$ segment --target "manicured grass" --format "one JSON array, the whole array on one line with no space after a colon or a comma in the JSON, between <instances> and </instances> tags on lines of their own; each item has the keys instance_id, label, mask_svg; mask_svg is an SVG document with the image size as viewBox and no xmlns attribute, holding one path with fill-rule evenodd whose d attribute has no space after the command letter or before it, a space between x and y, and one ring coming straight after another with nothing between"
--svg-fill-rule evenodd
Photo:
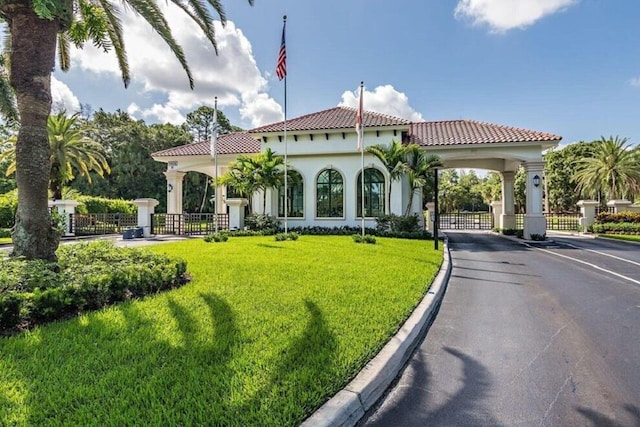
<instances>
[{"instance_id":1,"label":"manicured grass","mask_svg":"<svg viewBox=\"0 0 640 427\"><path fill-rule=\"evenodd\" d=\"M10 237L0 237L0 244L8 243L12 243L12 238Z\"/></svg>"},{"instance_id":2,"label":"manicured grass","mask_svg":"<svg viewBox=\"0 0 640 427\"><path fill-rule=\"evenodd\" d=\"M58 322L14 337L0 339L0 425L237 425L282 426L296 425L345 385L388 340L426 291L441 263L442 253L433 251L433 242L378 238L375 245L356 245L350 237L303 236L297 241L275 242L273 236L243 238L235 237L224 243L209 243L199 240L153 246L152 250L185 259L194 281L178 289L138 301L134 301L64 322Z\"/></svg>"},{"instance_id":3,"label":"manicured grass","mask_svg":"<svg viewBox=\"0 0 640 427\"><path fill-rule=\"evenodd\" d=\"M601 237L619 240L629 241L636 242L640 242L640 235L633 235L611 234L600 234L597 236Z\"/></svg>"}]
</instances>

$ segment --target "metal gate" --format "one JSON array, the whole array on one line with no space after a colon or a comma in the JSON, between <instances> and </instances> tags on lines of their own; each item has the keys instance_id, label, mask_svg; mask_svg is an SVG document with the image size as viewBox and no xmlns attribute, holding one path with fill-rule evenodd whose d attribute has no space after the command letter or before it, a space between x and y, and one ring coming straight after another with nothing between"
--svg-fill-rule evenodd
<instances>
[{"instance_id":1,"label":"metal gate","mask_svg":"<svg viewBox=\"0 0 640 427\"><path fill-rule=\"evenodd\" d=\"M216 229L216 219L218 230L229 230L229 218L228 214L217 214L217 218L215 213L194 213L172 214L161 214L153 214L151 218L151 234L165 234L188 235L204 235L214 233Z\"/></svg>"},{"instance_id":2,"label":"metal gate","mask_svg":"<svg viewBox=\"0 0 640 427\"><path fill-rule=\"evenodd\" d=\"M439 229L448 230L490 230L494 228L494 221L493 214L489 212L457 212L453 213L441 213L439 216Z\"/></svg>"}]
</instances>

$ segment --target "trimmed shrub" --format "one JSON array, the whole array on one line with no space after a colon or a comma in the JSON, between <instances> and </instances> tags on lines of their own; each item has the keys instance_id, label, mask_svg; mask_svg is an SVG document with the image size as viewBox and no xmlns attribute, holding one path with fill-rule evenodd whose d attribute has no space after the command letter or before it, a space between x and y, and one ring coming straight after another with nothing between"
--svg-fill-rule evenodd
<instances>
[{"instance_id":1,"label":"trimmed shrub","mask_svg":"<svg viewBox=\"0 0 640 427\"><path fill-rule=\"evenodd\" d=\"M640 222L637 223L633 222L608 222L604 223L594 223L590 228L591 231L595 233L606 234L606 233L627 234L640 234Z\"/></svg>"},{"instance_id":2,"label":"trimmed shrub","mask_svg":"<svg viewBox=\"0 0 640 427\"><path fill-rule=\"evenodd\" d=\"M264 235L275 234L279 226L279 220L273 216L264 214L249 214L245 219L245 225L249 230L256 231L261 231Z\"/></svg>"},{"instance_id":3,"label":"trimmed shrub","mask_svg":"<svg viewBox=\"0 0 640 427\"><path fill-rule=\"evenodd\" d=\"M77 211L82 214L95 213L114 213L133 214L137 213L137 206L131 201L120 199L110 199L102 197L92 196L78 196L77 201L82 204L77 207Z\"/></svg>"},{"instance_id":4,"label":"trimmed shrub","mask_svg":"<svg viewBox=\"0 0 640 427\"><path fill-rule=\"evenodd\" d=\"M616 213L612 213L604 212L597 215L595 219L595 223L633 223L640 224L640 212L634 212L626 211L624 212Z\"/></svg>"},{"instance_id":5,"label":"trimmed shrub","mask_svg":"<svg viewBox=\"0 0 640 427\"><path fill-rule=\"evenodd\" d=\"M376 244L376 240L375 236L369 235L362 236L361 234L353 234L352 237L355 243L357 243Z\"/></svg>"},{"instance_id":6,"label":"trimmed shrub","mask_svg":"<svg viewBox=\"0 0 640 427\"><path fill-rule=\"evenodd\" d=\"M29 327L56 319L69 317L90 310L179 286L187 282L186 262L134 248L116 248L109 240L61 246L57 252L59 259L58 263L46 263L42 261L27 261L23 259L7 259L1 261L0 278L0 334L4 335Z\"/></svg>"},{"instance_id":7,"label":"trimmed shrub","mask_svg":"<svg viewBox=\"0 0 640 427\"><path fill-rule=\"evenodd\" d=\"M11 229L9 228L0 228L0 238L12 237L11 236Z\"/></svg>"},{"instance_id":8,"label":"trimmed shrub","mask_svg":"<svg viewBox=\"0 0 640 427\"><path fill-rule=\"evenodd\" d=\"M361 233L361 227L355 227L346 226L338 227L325 227L313 226L311 227L299 227L289 228L289 231L302 235L338 235L347 236ZM365 234L380 237L399 238L415 240L428 240L433 238L432 234L427 230L409 231L387 231L369 228L365 228Z\"/></svg>"},{"instance_id":9,"label":"trimmed shrub","mask_svg":"<svg viewBox=\"0 0 640 427\"><path fill-rule=\"evenodd\" d=\"M379 231L404 232L414 232L420 230L419 219L416 214L408 216L401 216L393 214L376 217L376 230Z\"/></svg>"},{"instance_id":10,"label":"trimmed shrub","mask_svg":"<svg viewBox=\"0 0 640 427\"><path fill-rule=\"evenodd\" d=\"M227 241L229 237L229 233L225 232L217 232L219 233L215 233L209 234L204 237L204 241L208 243L213 242L225 242Z\"/></svg>"}]
</instances>

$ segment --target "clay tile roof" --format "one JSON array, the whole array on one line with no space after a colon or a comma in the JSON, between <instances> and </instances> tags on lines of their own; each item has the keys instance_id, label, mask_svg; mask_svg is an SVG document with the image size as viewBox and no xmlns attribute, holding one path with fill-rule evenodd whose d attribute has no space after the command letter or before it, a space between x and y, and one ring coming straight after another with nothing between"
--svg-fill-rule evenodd
<instances>
[{"instance_id":1,"label":"clay tile roof","mask_svg":"<svg viewBox=\"0 0 640 427\"><path fill-rule=\"evenodd\" d=\"M250 136L247 132L236 132L220 136L217 141L217 150L218 154L242 154L257 153L261 150L259 141ZM151 157L184 156L210 155L210 145L209 141L201 141L203 142L194 143L168 149L153 153Z\"/></svg>"},{"instance_id":2,"label":"clay tile roof","mask_svg":"<svg viewBox=\"0 0 640 427\"><path fill-rule=\"evenodd\" d=\"M501 143L545 141L558 141L563 138L557 135L541 132L471 120L455 120L451 121L443 121L412 123L410 141L423 146L463 145L472 144Z\"/></svg>"},{"instance_id":3,"label":"clay tile roof","mask_svg":"<svg viewBox=\"0 0 640 427\"><path fill-rule=\"evenodd\" d=\"M342 106L338 106L333 108L287 120L287 131L307 131L333 129L350 129L355 128L356 109ZM363 111L363 123L365 127L406 126L410 124L408 120L373 112ZM251 133L259 133L284 132L284 122L278 122L256 128L249 131Z\"/></svg>"}]
</instances>

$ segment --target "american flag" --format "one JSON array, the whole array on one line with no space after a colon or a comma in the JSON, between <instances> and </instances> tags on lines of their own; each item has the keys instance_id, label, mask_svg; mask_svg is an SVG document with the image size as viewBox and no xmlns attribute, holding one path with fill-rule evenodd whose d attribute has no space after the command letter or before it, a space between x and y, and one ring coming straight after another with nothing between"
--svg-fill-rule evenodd
<instances>
[{"instance_id":1,"label":"american flag","mask_svg":"<svg viewBox=\"0 0 640 427\"><path fill-rule=\"evenodd\" d=\"M283 25L281 45L278 57L276 68L276 74L279 80L281 80L286 77L286 55L285 36L286 20Z\"/></svg>"}]
</instances>

